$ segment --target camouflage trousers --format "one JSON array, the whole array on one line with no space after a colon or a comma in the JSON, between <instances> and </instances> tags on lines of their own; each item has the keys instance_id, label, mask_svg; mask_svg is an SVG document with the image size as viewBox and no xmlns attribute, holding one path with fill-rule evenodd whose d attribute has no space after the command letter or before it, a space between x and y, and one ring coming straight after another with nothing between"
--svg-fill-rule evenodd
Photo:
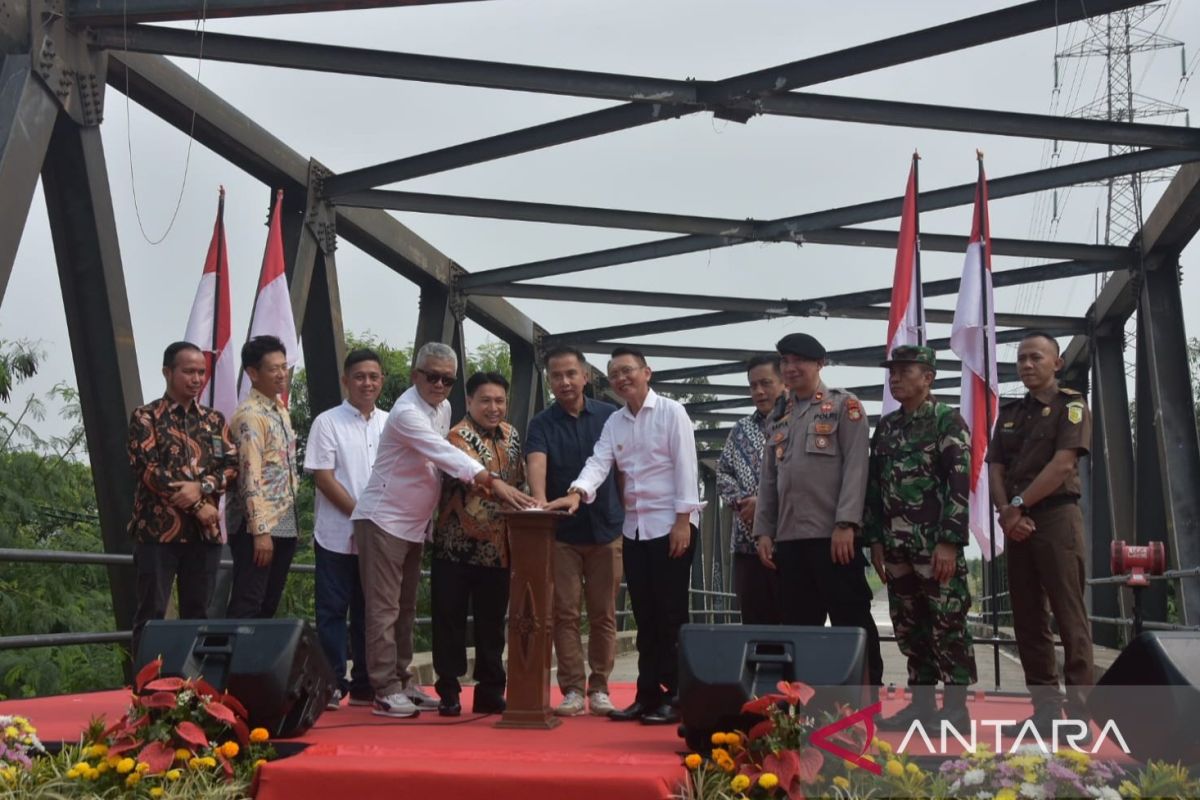
<instances>
[{"instance_id":1,"label":"camouflage trousers","mask_svg":"<svg viewBox=\"0 0 1200 800\"><path fill-rule=\"evenodd\" d=\"M978 679L972 641L966 619L971 603L965 559L960 549L955 575L944 585L933 578L932 549L914 551L888 548L885 552L890 612L899 648L906 657L909 685L936 685L940 680L948 685L970 685Z\"/></svg>"}]
</instances>

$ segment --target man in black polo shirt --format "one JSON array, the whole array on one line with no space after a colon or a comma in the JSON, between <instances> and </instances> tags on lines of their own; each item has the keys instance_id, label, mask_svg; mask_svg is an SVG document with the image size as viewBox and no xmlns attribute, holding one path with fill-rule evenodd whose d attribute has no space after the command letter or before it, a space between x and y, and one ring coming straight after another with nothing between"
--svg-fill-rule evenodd
<instances>
[{"instance_id":1,"label":"man in black polo shirt","mask_svg":"<svg viewBox=\"0 0 1200 800\"><path fill-rule=\"evenodd\" d=\"M615 597L622 575L622 525L624 516L614 470L597 490L596 501L559 523L554 560L555 600L554 641L558 664L558 680L565 699L554 711L563 717L585 713L585 688L590 712L605 717L613 710L607 683L615 657ZM556 347L548 352L543 361L556 403L531 420L526 438L527 478L532 496L541 503L565 495L589 458L609 416L618 408L585 396L589 373L583 354L573 347ZM591 674L586 676L580 631L581 592L586 603L589 625L587 662Z\"/></svg>"}]
</instances>

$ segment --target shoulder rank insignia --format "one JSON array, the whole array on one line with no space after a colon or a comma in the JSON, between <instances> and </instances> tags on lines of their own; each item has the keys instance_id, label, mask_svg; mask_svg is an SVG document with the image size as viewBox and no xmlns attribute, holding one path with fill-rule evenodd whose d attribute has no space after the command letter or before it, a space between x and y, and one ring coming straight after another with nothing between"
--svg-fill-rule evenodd
<instances>
[{"instance_id":1,"label":"shoulder rank insignia","mask_svg":"<svg viewBox=\"0 0 1200 800\"><path fill-rule=\"evenodd\" d=\"M819 402L823 399L824 395L822 392L819 391L814 394L812 398L814 402Z\"/></svg>"},{"instance_id":2,"label":"shoulder rank insignia","mask_svg":"<svg viewBox=\"0 0 1200 800\"><path fill-rule=\"evenodd\" d=\"M847 411L847 417L853 421L858 421L862 419L862 409L861 405L857 399L851 397L845 401L845 407Z\"/></svg>"},{"instance_id":3,"label":"shoulder rank insignia","mask_svg":"<svg viewBox=\"0 0 1200 800\"><path fill-rule=\"evenodd\" d=\"M1073 424L1078 424L1082 422L1084 414L1084 409L1081 403L1072 402L1068 404L1068 419Z\"/></svg>"}]
</instances>

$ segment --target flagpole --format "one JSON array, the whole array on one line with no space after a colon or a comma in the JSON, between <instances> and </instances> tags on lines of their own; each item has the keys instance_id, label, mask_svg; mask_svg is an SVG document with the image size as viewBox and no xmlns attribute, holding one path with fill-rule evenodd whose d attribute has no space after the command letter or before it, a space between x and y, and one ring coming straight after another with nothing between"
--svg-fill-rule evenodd
<instances>
[{"instance_id":1,"label":"flagpole","mask_svg":"<svg viewBox=\"0 0 1200 800\"><path fill-rule=\"evenodd\" d=\"M217 363L220 355L219 344L219 338L221 303L221 267L224 257L223 249L224 245L223 213L225 193L224 186L219 186L219 194L218 217L217 224L218 232L216 271L214 299L214 308L212 330L212 349L213 355L212 372L209 376L209 401L207 405L211 408L215 408L215 392L217 376Z\"/></svg>"},{"instance_id":2,"label":"flagpole","mask_svg":"<svg viewBox=\"0 0 1200 800\"><path fill-rule=\"evenodd\" d=\"M918 167L920 158L919 153L914 150L912 166L914 181L914 262L916 295L915 299L917 311L918 329L918 343L923 346L927 342L923 299L923 286L921 274L921 258L919 212L919 171Z\"/></svg>"},{"instance_id":3,"label":"flagpole","mask_svg":"<svg viewBox=\"0 0 1200 800\"><path fill-rule=\"evenodd\" d=\"M981 256L980 260L983 342L985 433L990 441L993 424L990 397L991 374L988 282L990 262L990 236L986 198L986 181L983 164L983 153L977 149L978 176L977 181L977 211L979 215ZM990 556L989 561L989 580L992 598L992 639L999 639L999 600L998 571L996 561L996 545L995 512L991 496L989 479L985 481L987 500ZM993 645L995 690L1000 691L999 673L1000 669L998 646Z\"/></svg>"},{"instance_id":4,"label":"flagpole","mask_svg":"<svg viewBox=\"0 0 1200 800\"><path fill-rule=\"evenodd\" d=\"M263 272L266 268L266 258L260 268L259 280L256 285L255 302L253 303L247 331L247 342L254 327L254 322L257 311L259 293L261 289ZM267 225L269 230L276 206L282 202L283 189L276 189L275 202L269 206ZM237 384L237 393L240 398L242 384L245 374L245 369L239 369ZM269 248L270 233L268 231L268 246Z\"/></svg>"}]
</instances>

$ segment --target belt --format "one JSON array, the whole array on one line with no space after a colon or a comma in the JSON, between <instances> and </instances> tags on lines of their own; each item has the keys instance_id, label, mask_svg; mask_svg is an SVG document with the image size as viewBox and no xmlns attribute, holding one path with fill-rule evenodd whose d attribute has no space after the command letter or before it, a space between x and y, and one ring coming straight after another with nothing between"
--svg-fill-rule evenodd
<instances>
[{"instance_id":1,"label":"belt","mask_svg":"<svg viewBox=\"0 0 1200 800\"><path fill-rule=\"evenodd\" d=\"M1079 498L1075 496L1064 494L1050 496L1044 499L1029 509L1030 513L1034 513L1051 509L1067 505L1074 505L1078 503Z\"/></svg>"}]
</instances>

